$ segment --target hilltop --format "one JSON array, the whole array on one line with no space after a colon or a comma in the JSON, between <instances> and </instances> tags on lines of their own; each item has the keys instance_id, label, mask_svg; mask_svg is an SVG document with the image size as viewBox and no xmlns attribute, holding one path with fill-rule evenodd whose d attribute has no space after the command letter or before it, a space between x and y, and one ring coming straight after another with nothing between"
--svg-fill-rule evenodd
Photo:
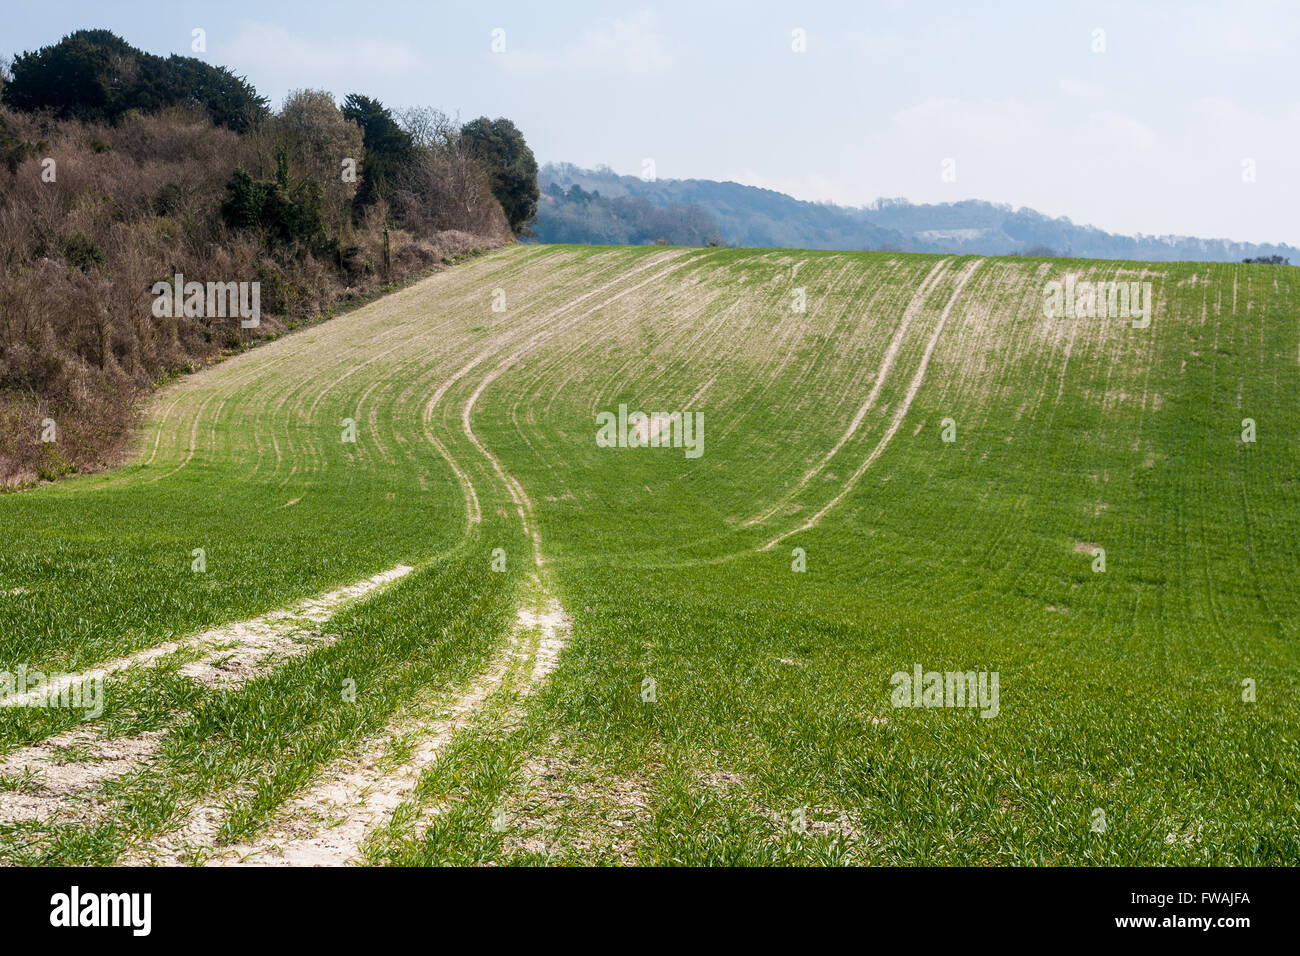
<instances>
[{"instance_id":1,"label":"hilltop","mask_svg":"<svg viewBox=\"0 0 1300 956\"><path fill-rule=\"evenodd\" d=\"M1233 262L1277 255L1300 265L1300 250L1288 245L1176 236L1122 236L1060 218L1050 218L1031 209L974 200L941 204L914 204L902 199L882 199L864 208L801 201L770 189L701 179L647 181L607 169L587 170L565 163L547 163L538 174L542 196L534 232L544 242L639 243L664 239L670 244L705 244L711 241L734 246L855 250L885 250L950 254L1067 256L1102 259Z\"/></svg>"}]
</instances>

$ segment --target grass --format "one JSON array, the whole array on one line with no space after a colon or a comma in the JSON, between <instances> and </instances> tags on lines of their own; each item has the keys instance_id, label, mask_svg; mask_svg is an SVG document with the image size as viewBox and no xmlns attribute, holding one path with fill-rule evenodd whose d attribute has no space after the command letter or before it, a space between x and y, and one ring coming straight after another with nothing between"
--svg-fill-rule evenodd
<instances>
[{"instance_id":1,"label":"grass","mask_svg":"<svg viewBox=\"0 0 1300 956\"><path fill-rule=\"evenodd\" d=\"M510 629L534 541L546 561L540 576L573 621L559 669L533 694L514 679L452 740L365 852L369 863L916 864L1294 864L1300 860L1300 688L1297 673L1298 284L1294 270L1259 266L953 258L885 253L524 247L502 250L169 386L153 406L132 465L0 499L0 665L74 669L276 607L406 562L418 572L325 625L345 637L228 691L194 685L172 664L111 680L100 728L109 737L165 728L164 744L143 768L112 783L97 819L8 825L5 858L14 862L107 862L176 828L191 804L227 802L219 841L258 834L330 762L360 747L423 697L446 695L481 671ZM1118 318L1046 319L1043 284L1064 274L1152 282L1157 307L1148 329ZM597 447L594 415L622 404L647 411L702 410L706 451ZM892 707L891 674L924 670L998 672L1000 708L992 720L970 709ZM11 750L74 725L68 712L0 710L0 745ZM354 678L360 704L342 706L335 689ZM339 441L344 417L357 422L357 444ZM195 547L206 548L208 571L189 570ZM508 573L491 571L492 549L505 549ZM493 289L506 291L507 312L492 312ZM1242 442L1243 418L1256 421L1257 441ZM808 311L792 312L793 290L804 289Z\"/></svg>"}]
</instances>

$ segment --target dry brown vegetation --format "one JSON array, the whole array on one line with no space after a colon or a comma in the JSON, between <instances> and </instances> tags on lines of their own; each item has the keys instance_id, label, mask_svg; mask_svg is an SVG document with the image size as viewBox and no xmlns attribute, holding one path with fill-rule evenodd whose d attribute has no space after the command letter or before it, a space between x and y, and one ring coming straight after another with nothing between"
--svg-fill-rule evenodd
<instances>
[{"instance_id":1,"label":"dry brown vegetation","mask_svg":"<svg viewBox=\"0 0 1300 956\"><path fill-rule=\"evenodd\" d=\"M177 109L150 115L131 115L112 127L0 110L0 149L14 162L0 167L0 486L102 467L121 455L130 432L134 403L160 381L248 347L462 255L510 241L510 229L480 170L458 150L454 137L422 147L406 178L393 184L385 199L356 210L356 184L339 175L341 159L352 156L364 170L360 130L342 117L329 94L303 90L290 96L279 113L245 136L214 125L201 113ZM259 229L231 229L220 213L232 172L240 167L259 179L273 179L279 152L287 154L292 180L319 183L329 249L274 243ZM261 323L248 330L231 318L154 318L151 286L178 273L199 281L261 282ZM42 442L43 421L55 422L57 443Z\"/></svg>"}]
</instances>

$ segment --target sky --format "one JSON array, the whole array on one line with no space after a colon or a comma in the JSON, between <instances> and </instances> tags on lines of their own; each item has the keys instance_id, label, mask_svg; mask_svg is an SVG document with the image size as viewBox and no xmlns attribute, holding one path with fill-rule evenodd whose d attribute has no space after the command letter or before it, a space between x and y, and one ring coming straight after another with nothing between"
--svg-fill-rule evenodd
<instances>
[{"instance_id":1,"label":"sky","mask_svg":"<svg viewBox=\"0 0 1300 956\"><path fill-rule=\"evenodd\" d=\"M540 161L564 161L639 175L650 168L659 177L727 180L775 189L803 199L861 206L883 196L930 202L980 199L1020 206L1123 234L1175 234L1300 245L1300 3L1241 0L1220 3L922 2L561 2L243 2L5 0L0 9L0 55L36 49L78 28L107 27L148 52L195 55L244 75L276 105L296 87L366 93L393 107L429 105L465 119L506 116L518 124ZM201 30L205 49L194 52L194 30Z\"/></svg>"}]
</instances>

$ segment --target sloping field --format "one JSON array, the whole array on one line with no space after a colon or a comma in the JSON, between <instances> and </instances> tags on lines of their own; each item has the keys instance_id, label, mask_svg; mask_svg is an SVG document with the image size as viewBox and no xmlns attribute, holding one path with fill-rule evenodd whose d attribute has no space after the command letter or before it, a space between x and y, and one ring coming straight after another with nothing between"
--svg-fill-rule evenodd
<instances>
[{"instance_id":1,"label":"sloping field","mask_svg":"<svg viewBox=\"0 0 1300 956\"><path fill-rule=\"evenodd\" d=\"M83 691L79 707L41 707L31 690L0 705L0 860L9 863L438 863L1295 864L1300 861L1300 588L1300 285L1296 269L823 252L532 246L499 250L340 318L241 355L163 390L142 422L137 458L120 470L0 498L0 670L57 673L56 689ZM1045 316L1044 288L1066 278L1151 283L1151 319ZM597 423L624 411L695 413L691 447L605 447ZM900 693L899 680L939 672L938 695ZM634 417L618 445L670 433ZM971 675L972 699L954 699L946 674Z\"/></svg>"}]
</instances>

